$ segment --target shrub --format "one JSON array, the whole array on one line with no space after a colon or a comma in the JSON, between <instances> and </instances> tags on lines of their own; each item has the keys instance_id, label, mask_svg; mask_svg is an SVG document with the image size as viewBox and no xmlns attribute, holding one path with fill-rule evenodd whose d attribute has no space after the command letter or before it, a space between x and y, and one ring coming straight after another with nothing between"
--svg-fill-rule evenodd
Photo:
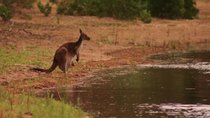
<instances>
[{"instance_id":1,"label":"shrub","mask_svg":"<svg viewBox=\"0 0 210 118\"><path fill-rule=\"evenodd\" d=\"M195 0L149 0L149 8L151 12L152 16L163 18L175 19L184 18L193 18L198 15L198 10L195 6Z\"/></svg>"},{"instance_id":2,"label":"shrub","mask_svg":"<svg viewBox=\"0 0 210 118\"><path fill-rule=\"evenodd\" d=\"M76 0L72 2L71 0L64 0L64 1L60 3L58 8L60 9L56 11L62 11L64 12L59 12L60 14L73 15L91 15L90 11L92 10L94 6L93 5L92 7L93 3L98 3L96 2L98 1L94 2L94 0ZM94 10L97 11L97 9Z\"/></svg>"},{"instance_id":3,"label":"shrub","mask_svg":"<svg viewBox=\"0 0 210 118\"><path fill-rule=\"evenodd\" d=\"M146 4L142 1L144 0L129 0L131 1L127 0L116 0L112 3L114 3L114 5L110 12L114 11L113 12L113 16L120 19L133 19L141 17L142 12L146 11Z\"/></svg>"},{"instance_id":4,"label":"shrub","mask_svg":"<svg viewBox=\"0 0 210 118\"><path fill-rule=\"evenodd\" d=\"M56 0L50 0L49 2L56 4L58 1Z\"/></svg>"},{"instance_id":5,"label":"shrub","mask_svg":"<svg viewBox=\"0 0 210 118\"><path fill-rule=\"evenodd\" d=\"M106 16L113 17L119 19L133 19L140 18L142 13L140 12L144 12L143 15L145 12L144 10L148 9L147 8L147 4L146 0L73 0L75 1L68 0L64 0L63 2L58 5L57 13L59 14L74 15L89 15L103 17L108 17ZM150 15L147 15L147 17L150 17Z\"/></svg>"},{"instance_id":6,"label":"shrub","mask_svg":"<svg viewBox=\"0 0 210 118\"><path fill-rule=\"evenodd\" d=\"M57 9L57 14L65 14L66 8L63 4L58 4Z\"/></svg>"},{"instance_id":7,"label":"shrub","mask_svg":"<svg viewBox=\"0 0 210 118\"><path fill-rule=\"evenodd\" d=\"M57 14L64 14L68 15L71 13L65 13L70 11L67 9L70 9L69 4L70 6L70 2L67 0L65 0L61 2L57 5Z\"/></svg>"},{"instance_id":8,"label":"shrub","mask_svg":"<svg viewBox=\"0 0 210 118\"><path fill-rule=\"evenodd\" d=\"M1 2L4 6L9 7L12 5L13 1L14 0L2 0Z\"/></svg>"},{"instance_id":9,"label":"shrub","mask_svg":"<svg viewBox=\"0 0 210 118\"><path fill-rule=\"evenodd\" d=\"M9 7L11 7L13 3L15 3L19 6L23 7L24 8L32 8L35 1L36 0L0 0L0 4L1 3L6 6Z\"/></svg>"},{"instance_id":10,"label":"shrub","mask_svg":"<svg viewBox=\"0 0 210 118\"><path fill-rule=\"evenodd\" d=\"M113 17L119 19L134 19L139 18L143 21L147 23L151 22L151 16L162 18L175 19L184 18L191 19L196 17L198 13L198 9L194 6L196 5L195 0L64 0L58 5L57 9L57 13L59 14L72 15L89 15L103 17Z\"/></svg>"},{"instance_id":11,"label":"shrub","mask_svg":"<svg viewBox=\"0 0 210 118\"><path fill-rule=\"evenodd\" d=\"M32 8L35 2L35 0L13 0L16 1L17 4L22 7L25 8L29 9Z\"/></svg>"},{"instance_id":12,"label":"shrub","mask_svg":"<svg viewBox=\"0 0 210 118\"><path fill-rule=\"evenodd\" d=\"M191 19L195 18L195 16L196 18L198 13L200 11L195 7L196 3L194 0L185 0L185 5L184 6L186 10L184 14L184 18Z\"/></svg>"},{"instance_id":13,"label":"shrub","mask_svg":"<svg viewBox=\"0 0 210 118\"><path fill-rule=\"evenodd\" d=\"M141 16L141 20L145 23L151 23L152 19L151 17L151 13L147 10L143 10L140 15Z\"/></svg>"},{"instance_id":14,"label":"shrub","mask_svg":"<svg viewBox=\"0 0 210 118\"><path fill-rule=\"evenodd\" d=\"M47 2L44 6L41 2L40 0L37 4L38 7L41 13L42 13L46 16L48 16L51 12L51 8L52 8L49 2Z\"/></svg>"},{"instance_id":15,"label":"shrub","mask_svg":"<svg viewBox=\"0 0 210 118\"><path fill-rule=\"evenodd\" d=\"M0 5L0 14L1 18L5 21L9 21L12 17L12 13L10 9L6 6L2 5L1 7Z\"/></svg>"}]
</instances>

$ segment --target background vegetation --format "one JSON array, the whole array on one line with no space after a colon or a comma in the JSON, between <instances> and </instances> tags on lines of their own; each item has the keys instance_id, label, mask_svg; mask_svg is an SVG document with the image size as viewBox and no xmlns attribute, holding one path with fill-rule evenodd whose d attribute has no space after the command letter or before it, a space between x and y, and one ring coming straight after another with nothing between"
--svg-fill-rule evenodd
<instances>
[{"instance_id":1,"label":"background vegetation","mask_svg":"<svg viewBox=\"0 0 210 118\"><path fill-rule=\"evenodd\" d=\"M62 13L72 15L91 15L103 17L104 16L109 16L121 19L132 19L138 17L140 17L141 12L146 9L146 2L145 2L142 0L101 0L77 0L73 1L69 0L64 0L59 6L58 13ZM59 9L63 8L62 9L62 10Z\"/></svg>"},{"instance_id":2,"label":"background vegetation","mask_svg":"<svg viewBox=\"0 0 210 118\"><path fill-rule=\"evenodd\" d=\"M151 22L151 16L162 18L177 19L184 18L191 19L196 17L198 13L198 9L194 6L196 5L195 0L128 0L76 0L63 0L58 6L57 12L58 14L75 15L90 15L102 17L113 17L119 19L134 19L139 18L143 21L149 23L147 22Z\"/></svg>"},{"instance_id":3,"label":"background vegetation","mask_svg":"<svg viewBox=\"0 0 210 118\"><path fill-rule=\"evenodd\" d=\"M196 17L198 13L198 9L195 7L196 3L195 0L149 0L148 8L151 12L152 16L163 18L175 19L184 18L188 19L192 19Z\"/></svg>"},{"instance_id":4,"label":"background vegetation","mask_svg":"<svg viewBox=\"0 0 210 118\"><path fill-rule=\"evenodd\" d=\"M16 6L16 7L19 6L17 7L28 8L32 8L35 1L36 0L0 0L0 3L5 6L7 7L11 7L9 8Z\"/></svg>"},{"instance_id":5,"label":"background vegetation","mask_svg":"<svg viewBox=\"0 0 210 118\"><path fill-rule=\"evenodd\" d=\"M46 16L48 16L51 12L52 7L51 6L50 2L48 2L44 5L40 2L42 1L38 1L37 5L41 13L42 13Z\"/></svg>"},{"instance_id":6,"label":"background vegetation","mask_svg":"<svg viewBox=\"0 0 210 118\"><path fill-rule=\"evenodd\" d=\"M104 17L113 17L119 19L127 20L134 19L140 19L144 22L146 23L150 23L152 19L150 18L153 17L172 19L183 19L181 18L191 19L196 18L198 13L198 9L196 8L196 4L195 0L62 0L59 2L56 0L49 0L46 5L44 5L39 1L37 5L41 12L46 16L50 15L51 9L51 5L53 4L57 4L57 14L74 15L86 15ZM3 20L7 21L8 20L12 17L12 13L14 13L14 5L26 8L32 8L35 1L36 0L0 0L1 5L0 6L0 16L1 16Z\"/></svg>"},{"instance_id":7,"label":"background vegetation","mask_svg":"<svg viewBox=\"0 0 210 118\"><path fill-rule=\"evenodd\" d=\"M0 0L0 17L5 21L7 21L11 19L16 10L16 8L25 8L29 9L32 8L35 1L36 0Z\"/></svg>"}]
</instances>

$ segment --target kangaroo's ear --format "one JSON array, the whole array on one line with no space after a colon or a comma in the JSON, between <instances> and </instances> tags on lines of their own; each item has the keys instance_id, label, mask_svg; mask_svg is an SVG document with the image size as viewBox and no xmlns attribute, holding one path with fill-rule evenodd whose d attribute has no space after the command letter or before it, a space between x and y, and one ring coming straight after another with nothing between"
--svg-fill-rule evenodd
<instances>
[{"instance_id":1,"label":"kangaroo's ear","mask_svg":"<svg viewBox=\"0 0 210 118\"><path fill-rule=\"evenodd\" d=\"M80 28L80 33L82 33L82 30Z\"/></svg>"}]
</instances>

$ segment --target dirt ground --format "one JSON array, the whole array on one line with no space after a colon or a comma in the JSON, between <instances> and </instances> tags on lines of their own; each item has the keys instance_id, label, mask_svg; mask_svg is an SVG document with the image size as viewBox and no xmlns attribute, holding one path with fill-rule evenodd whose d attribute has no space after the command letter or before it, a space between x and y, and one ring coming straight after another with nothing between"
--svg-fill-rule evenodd
<instances>
[{"instance_id":1,"label":"dirt ground","mask_svg":"<svg viewBox=\"0 0 210 118\"><path fill-rule=\"evenodd\" d=\"M145 24L138 20L130 21L121 21L110 18L102 18L86 16L55 16L55 6L53 6L53 12L49 17L45 17L40 13L36 7L31 10L24 10L23 14L32 14L32 19L28 20L23 16L16 15L10 22L6 23L0 20L0 47L6 49L20 51L29 50L33 48L38 48L52 52L49 57L39 60L46 62L50 67L55 50L64 43L77 40L79 36L79 29L82 29L85 33L91 37L91 41L85 41L81 53L81 61L71 68L69 72L66 76L58 69L51 74L39 73L30 71L30 67L35 67L34 65L18 64L12 65L13 68L0 76L0 83L9 89L22 90L28 90L29 88L36 89L40 89L59 86L63 84L73 85L79 82L85 81L85 77L91 74L93 71L123 65L134 65L142 63L156 63L145 58L151 54L162 52L178 50L182 51L186 50L209 49L210 39L210 2L206 0L197 0L197 6L200 11L198 19L192 20L169 20L153 18L153 22L150 24Z\"/></svg>"}]
</instances>

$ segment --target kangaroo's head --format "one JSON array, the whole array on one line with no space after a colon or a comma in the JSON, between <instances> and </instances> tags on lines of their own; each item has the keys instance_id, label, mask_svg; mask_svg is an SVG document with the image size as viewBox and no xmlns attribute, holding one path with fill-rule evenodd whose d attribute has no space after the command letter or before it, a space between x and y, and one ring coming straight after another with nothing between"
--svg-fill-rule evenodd
<instances>
[{"instance_id":1,"label":"kangaroo's head","mask_svg":"<svg viewBox=\"0 0 210 118\"><path fill-rule=\"evenodd\" d=\"M80 37L84 40L90 40L90 37L88 36L80 29Z\"/></svg>"}]
</instances>

